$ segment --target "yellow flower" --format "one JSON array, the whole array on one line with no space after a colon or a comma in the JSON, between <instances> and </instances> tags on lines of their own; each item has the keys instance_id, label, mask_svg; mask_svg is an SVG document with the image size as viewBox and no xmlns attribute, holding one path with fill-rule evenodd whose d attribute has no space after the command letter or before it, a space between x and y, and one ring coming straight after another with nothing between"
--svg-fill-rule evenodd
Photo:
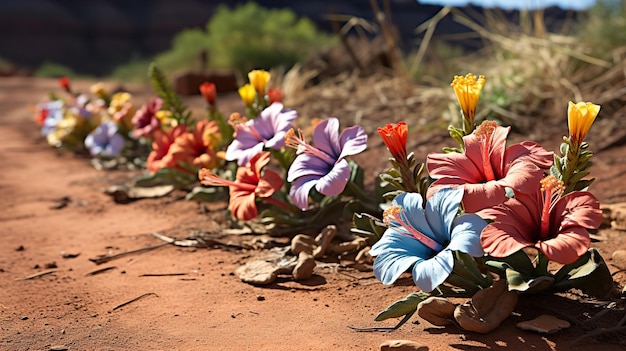
<instances>
[{"instance_id":1,"label":"yellow flower","mask_svg":"<svg viewBox=\"0 0 626 351\"><path fill-rule=\"evenodd\" d=\"M239 88L238 92L244 102L247 106L251 106L253 104L254 100L256 97L256 92L254 87L250 84L247 84Z\"/></svg>"},{"instance_id":2,"label":"yellow flower","mask_svg":"<svg viewBox=\"0 0 626 351\"><path fill-rule=\"evenodd\" d=\"M178 121L174 118L172 118L172 112L167 110L160 110L155 113L155 115L160 121L163 126L175 127L178 125Z\"/></svg>"},{"instance_id":3,"label":"yellow flower","mask_svg":"<svg viewBox=\"0 0 626 351\"><path fill-rule=\"evenodd\" d=\"M248 73L248 76L250 83L255 89L258 94L262 96L265 94L265 90L268 83L270 79L270 72L263 70L253 70Z\"/></svg>"},{"instance_id":4,"label":"yellow flower","mask_svg":"<svg viewBox=\"0 0 626 351\"><path fill-rule=\"evenodd\" d=\"M582 102L574 103L570 100L568 108L568 123L571 140L580 145L584 139L600 110L600 105L596 105L590 102Z\"/></svg>"},{"instance_id":5,"label":"yellow flower","mask_svg":"<svg viewBox=\"0 0 626 351\"><path fill-rule=\"evenodd\" d=\"M455 76L451 86L454 90L462 110L464 118L468 122L469 126L473 127L476 107L483 87L485 82L485 77L481 75L477 77L469 72L466 76Z\"/></svg>"},{"instance_id":6,"label":"yellow flower","mask_svg":"<svg viewBox=\"0 0 626 351\"><path fill-rule=\"evenodd\" d=\"M107 96L108 95L104 85L102 82L98 82L100 83L93 84L90 88L91 93L99 97L100 98L105 99Z\"/></svg>"},{"instance_id":7,"label":"yellow flower","mask_svg":"<svg viewBox=\"0 0 626 351\"><path fill-rule=\"evenodd\" d=\"M50 146L60 147L65 143L70 143L75 140L71 140L72 134L82 125L83 119L76 113L67 112L64 116L58 123L56 127L52 132L47 135L47 140Z\"/></svg>"}]
</instances>

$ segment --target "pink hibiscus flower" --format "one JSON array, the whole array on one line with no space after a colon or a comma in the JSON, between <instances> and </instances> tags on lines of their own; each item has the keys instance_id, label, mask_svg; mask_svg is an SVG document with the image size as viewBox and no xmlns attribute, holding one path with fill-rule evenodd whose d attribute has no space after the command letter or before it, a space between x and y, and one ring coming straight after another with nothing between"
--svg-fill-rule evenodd
<instances>
[{"instance_id":1,"label":"pink hibiscus flower","mask_svg":"<svg viewBox=\"0 0 626 351\"><path fill-rule=\"evenodd\" d=\"M483 210L478 213L481 217L495 221L485 227L481 234L481 243L486 253L496 257L506 257L525 247L533 246L542 251L549 260L564 264L568 264L573 262L588 251L590 244L588 229L596 229L602 222L602 213L599 207L599 202L590 192L582 191L577 191L561 196L563 189L562 182L552 176L548 176L541 181L542 188L530 194L516 194L515 198L508 199L504 204Z\"/></svg>"},{"instance_id":2,"label":"pink hibiscus flower","mask_svg":"<svg viewBox=\"0 0 626 351\"><path fill-rule=\"evenodd\" d=\"M506 139L511 127L502 127L491 121L485 121L471 134L464 137L465 153L430 153L427 158L427 168L430 176L436 180L428 190L427 198L431 196L440 188L450 186L464 186L465 193L463 200L463 205L466 212L474 212L503 203L507 198L506 194L507 188L513 189L516 193L532 193L537 187L544 174L544 169L549 169L553 162L553 153L548 151L535 142L527 141L506 148Z\"/></svg>"}]
</instances>

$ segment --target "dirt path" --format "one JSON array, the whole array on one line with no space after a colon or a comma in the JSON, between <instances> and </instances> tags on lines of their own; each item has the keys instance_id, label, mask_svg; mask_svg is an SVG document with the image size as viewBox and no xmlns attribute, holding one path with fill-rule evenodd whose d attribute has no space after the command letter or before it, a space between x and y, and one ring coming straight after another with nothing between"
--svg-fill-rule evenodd
<instances>
[{"instance_id":1,"label":"dirt path","mask_svg":"<svg viewBox=\"0 0 626 351\"><path fill-rule=\"evenodd\" d=\"M384 287L368 272L361 272L334 264L319 265L312 279L297 283L285 277L268 287L257 287L240 282L234 272L253 252L212 249L186 249L168 246L97 265L88 259L103 254L125 251L162 243L150 234L156 232L184 232L191 222L196 227L214 228L217 224L200 212L197 203L176 200L176 195L117 206L101 189L131 176L124 172L100 172L91 167L87 160L69 155L59 155L38 138L37 129L31 120L28 106L55 87L56 82L0 78L0 209L0 330L0 350L378 350L381 342L391 339L412 339L429 346L431 350L511 349L516 350L567 350L569 342L581 332L573 329L547 336L517 330L515 323L523 317L510 317L502 327L487 336L465 333L456 328L434 328L426 322L408 323L397 331L381 333L356 333L347 326L372 326L374 316L392 302L416 290L409 278L402 278L397 286ZM620 350L620 345L590 339L575 350ZM63 197L69 200L66 207L56 208ZM40 272L51 272L32 279L23 279ZM74 258L63 258L61 253L80 254ZM181 274L169 276L141 276L147 274ZM111 268L99 274L89 274L103 268ZM140 295L144 297L120 307Z\"/></svg>"}]
</instances>

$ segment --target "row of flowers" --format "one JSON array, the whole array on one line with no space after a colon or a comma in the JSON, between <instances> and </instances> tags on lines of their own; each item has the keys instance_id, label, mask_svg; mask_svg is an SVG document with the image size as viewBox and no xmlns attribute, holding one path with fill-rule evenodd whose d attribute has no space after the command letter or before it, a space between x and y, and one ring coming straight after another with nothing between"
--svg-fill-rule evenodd
<instances>
[{"instance_id":1,"label":"row of flowers","mask_svg":"<svg viewBox=\"0 0 626 351\"><path fill-rule=\"evenodd\" d=\"M599 227L602 217L598 200L587 189L594 179L587 179L593 154L584 140L601 107L591 103L568 103L569 136L564 138L558 154L549 151L536 142L528 141L506 146L510 129L488 120L478 123L474 119L485 77L471 75L457 76L451 84L458 98L461 112L460 127L449 126L450 136L458 145L428 155L424 163L418 163L406 147L409 129L405 122L387 124L377 131L391 154L391 168L381 174L373 198L363 191L363 170L349 157L366 150L368 137L363 128L357 125L341 129L337 118L328 118L297 129L298 112L282 105L284 95L278 87L269 88L271 76L267 71L255 70L248 74L249 83L239 89L246 115L234 112L226 119L218 109L215 85L206 81L199 88L207 103L207 118L194 119L156 66L151 66L149 74L157 95L138 109L133 108L131 95L127 92L107 93L99 83L91 89L92 97L73 92L67 80L60 80L68 98L54 97L38 106L37 117L48 140L52 145L88 149L93 156L114 157L125 150L135 150L146 144L149 150L145 165L150 174L138 181L167 181L189 190L190 198L209 201L228 196L230 212L234 220L256 220L268 226L318 226L344 215L353 220L353 233L365 237L372 246L370 253L374 258L374 274L385 284L393 284L405 271L411 271L415 283L421 291L393 304L378 316L377 320L413 314L428 297L471 296L500 282L506 282L506 293L526 293L563 291L575 287L591 294L606 294L614 284L601 255L591 247L589 231ZM548 270L550 261L559 268ZM228 194L216 190L228 188Z\"/></svg>"}]
</instances>

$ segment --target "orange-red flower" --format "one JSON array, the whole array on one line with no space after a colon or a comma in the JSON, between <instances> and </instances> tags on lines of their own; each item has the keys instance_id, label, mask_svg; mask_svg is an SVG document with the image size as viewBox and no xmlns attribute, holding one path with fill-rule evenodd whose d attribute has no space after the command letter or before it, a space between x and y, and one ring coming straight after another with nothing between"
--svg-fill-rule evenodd
<instances>
[{"instance_id":1,"label":"orange-red flower","mask_svg":"<svg viewBox=\"0 0 626 351\"><path fill-rule=\"evenodd\" d=\"M271 195L282 187L283 183L281 176L277 173L271 170L263 170L270 160L270 152L264 151L254 156L250 161L250 167L238 167L235 181L229 181L221 178L208 169L204 168L200 170L199 175L202 184L213 186L229 186L230 200L229 206L232 214L237 219L246 221L255 218L258 214L258 210L256 204L256 197L271 200Z\"/></svg>"},{"instance_id":2,"label":"orange-red flower","mask_svg":"<svg viewBox=\"0 0 626 351\"><path fill-rule=\"evenodd\" d=\"M216 101L216 87L214 83L207 82L203 82L199 87L200 92L208 103L208 104L212 106L215 105Z\"/></svg>"},{"instance_id":3,"label":"orange-red flower","mask_svg":"<svg viewBox=\"0 0 626 351\"><path fill-rule=\"evenodd\" d=\"M60 85L66 92L71 93L71 90L69 78L65 76L64 76L59 79L59 83Z\"/></svg>"},{"instance_id":4,"label":"orange-red flower","mask_svg":"<svg viewBox=\"0 0 626 351\"><path fill-rule=\"evenodd\" d=\"M406 145L407 143L408 127L405 122L401 121L396 124L387 124L385 127L376 129L382 138L384 143L397 162L404 162L407 158Z\"/></svg>"},{"instance_id":5,"label":"orange-red flower","mask_svg":"<svg viewBox=\"0 0 626 351\"><path fill-rule=\"evenodd\" d=\"M215 168L220 160L215 149L221 138L219 127L215 121L202 120L197 122L194 128L193 132L188 132L183 134L176 138L169 151L174 159L176 163L185 163L200 168Z\"/></svg>"},{"instance_id":6,"label":"orange-red flower","mask_svg":"<svg viewBox=\"0 0 626 351\"><path fill-rule=\"evenodd\" d=\"M163 168L172 168L176 166L176 162L171 153L170 154L170 149L175 140L180 136L186 133L187 129L186 125L179 125L173 128L172 128L165 132L158 130L153 134L152 150L147 159L146 167L152 172L156 172Z\"/></svg>"},{"instance_id":7,"label":"orange-red flower","mask_svg":"<svg viewBox=\"0 0 626 351\"><path fill-rule=\"evenodd\" d=\"M276 87L277 88L272 88L268 90L268 94L269 102L270 105L275 102L282 102L284 98L284 93L280 88Z\"/></svg>"}]
</instances>

